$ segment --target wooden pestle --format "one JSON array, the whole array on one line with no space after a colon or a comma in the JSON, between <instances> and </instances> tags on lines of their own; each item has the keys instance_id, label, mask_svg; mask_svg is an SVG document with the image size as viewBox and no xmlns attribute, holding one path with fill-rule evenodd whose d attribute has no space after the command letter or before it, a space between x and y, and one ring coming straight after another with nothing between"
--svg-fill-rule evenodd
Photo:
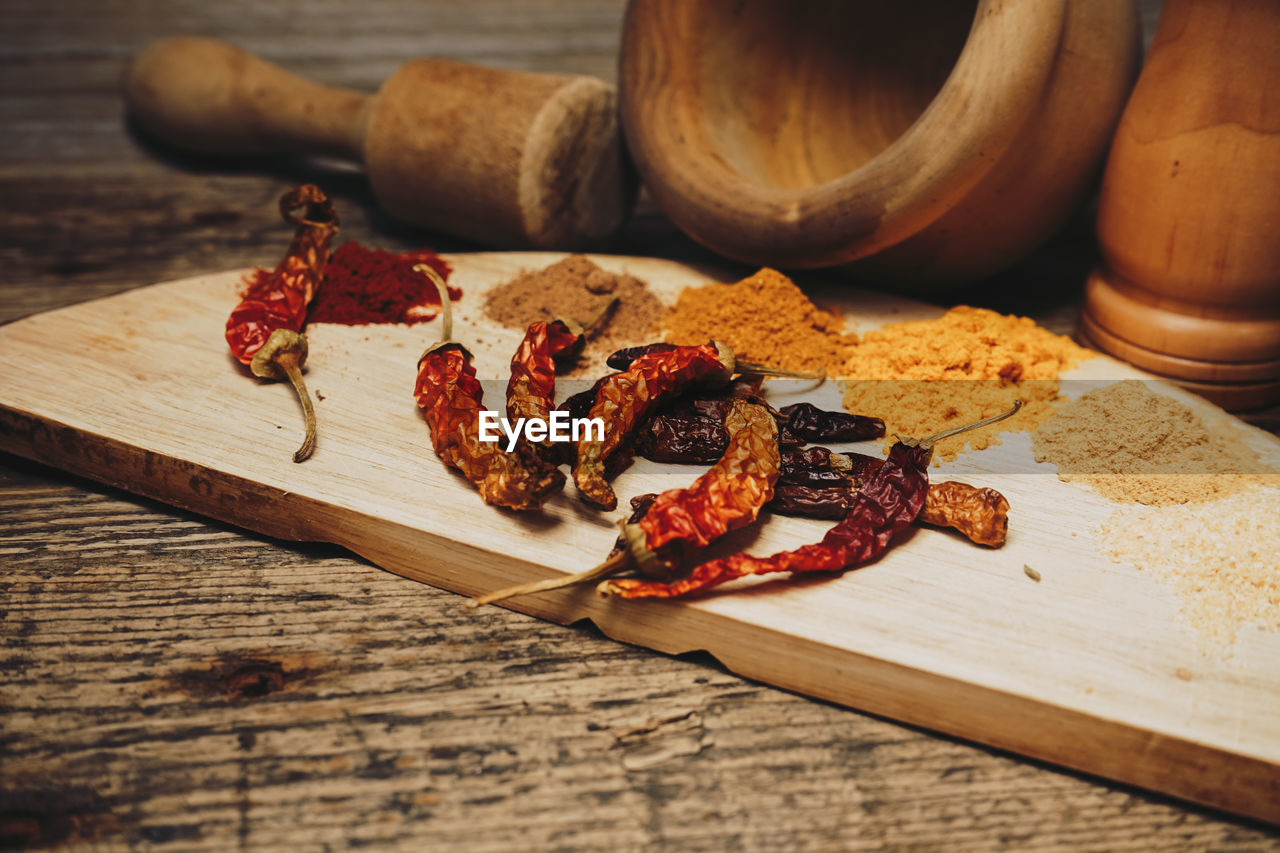
<instances>
[{"instance_id":1,"label":"wooden pestle","mask_svg":"<svg viewBox=\"0 0 1280 853\"><path fill-rule=\"evenodd\" d=\"M502 248L581 249L604 243L624 225L638 186L621 144L614 87L593 77L499 70L450 60L422 59L406 63L373 95L311 82L229 44L207 38L175 37L154 42L135 58L126 72L123 89L128 110L141 126L165 142L193 152L222 155L277 153L331 155L362 162L377 200L393 217Z\"/></svg>"}]
</instances>

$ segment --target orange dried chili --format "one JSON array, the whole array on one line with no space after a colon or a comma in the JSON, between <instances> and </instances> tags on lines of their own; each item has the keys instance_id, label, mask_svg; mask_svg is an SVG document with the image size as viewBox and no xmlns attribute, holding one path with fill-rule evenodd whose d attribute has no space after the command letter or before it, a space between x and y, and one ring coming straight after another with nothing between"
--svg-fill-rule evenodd
<instances>
[{"instance_id":1,"label":"orange dried chili","mask_svg":"<svg viewBox=\"0 0 1280 853\"><path fill-rule=\"evenodd\" d=\"M647 353L631 361L625 370L607 377L599 389L594 403L588 413L588 418L600 418L605 427L603 438L593 436L589 430L576 445L576 460L573 470L574 480L584 500L610 510L616 507L617 499L606 478L606 464L610 456L630 440L633 432L646 413L694 383L726 383L734 371L733 353L727 346L713 342L698 346L682 346L664 351Z\"/></svg>"},{"instance_id":2,"label":"orange dried chili","mask_svg":"<svg viewBox=\"0 0 1280 853\"><path fill-rule=\"evenodd\" d=\"M623 524L623 537L639 572L647 578L669 577L689 551L706 546L726 533L754 522L762 509L772 498L781 467L777 424L772 412L762 404L744 399L734 399L723 424L730 437L725 453L715 465L686 489L674 489L660 493L639 522Z\"/></svg>"},{"instance_id":3,"label":"orange dried chili","mask_svg":"<svg viewBox=\"0 0 1280 853\"><path fill-rule=\"evenodd\" d=\"M457 469L475 486L486 503L518 510L536 509L566 481L563 472L542 458L525 442L519 443L515 451L507 454L497 442L480 441L479 424L483 391L473 366L471 353L459 342L452 340L452 314L445 283L433 269L424 265L417 268L432 280L442 295L442 339L426 351L419 361L414 393L428 426L436 454L449 466Z\"/></svg>"},{"instance_id":4,"label":"orange dried chili","mask_svg":"<svg viewBox=\"0 0 1280 853\"><path fill-rule=\"evenodd\" d=\"M295 463L308 459L314 449L316 430L314 407L301 375L301 368L308 354L307 340L302 333L308 307L315 294L327 262L330 243L340 224L330 200L315 185L303 185L283 195L278 204L285 221L297 226L293 239L285 256L273 271L258 270L250 279L240 302L232 312L226 324L225 337L234 356L260 378L289 379L303 407L305 422L305 439L293 457Z\"/></svg>"},{"instance_id":5,"label":"orange dried chili","mask_svg":"<svg viewBox=\"0 0 1280 853\"><path fill-rule=\"evenodd\" d=\"M530 324L511 362L511 373L507 388L507 411L509 419L526 418L548 419L553 408L556 379L556 363L575 354L583 342L583 331L575 324L565 320L555 320L550 322L538 321Z\"/></svg>"},{"instance_id":6,"label":"orange dried chili","mask_svg":"<svg viewBox=\"0 0 1280 853\"><path fill-rule=\"evenodd\" d=\"M903 439L894 444L886 461L859 490L846 517L828 531L821 542L763 557L739 553L696 566L688 577L670 582L630 579L605 580L597 587L601 593L626 598L672 598L698 592L743 576L781 572L837 571L874 559L886 550L893 536L916 520L924 505L929 484L928 469L933 447L939 441L962 432L988 425L1013 415L1022 405L1018 401L1010 411L921 440Z\"/></svg>"},{"instance_id":7,"label":"orange dried chili","mask_svg":"<svg viewBox=\"0 0 1280 853\"><path fill-rule=\"evenodd\" d=\"M650 578L669 578L689 552L707 545L729 532L752 523L772 496L781 466L776 419L771 411L759 401L734 399L723 422L730 440L722 458L688 488L668 490L651 501L642 517L622 524L621 549L600 566L580 574L516 586L478 597L469 603L474 606L534 592L544 591L600 578L629 567Z\"/></svg>"}]
</instances>

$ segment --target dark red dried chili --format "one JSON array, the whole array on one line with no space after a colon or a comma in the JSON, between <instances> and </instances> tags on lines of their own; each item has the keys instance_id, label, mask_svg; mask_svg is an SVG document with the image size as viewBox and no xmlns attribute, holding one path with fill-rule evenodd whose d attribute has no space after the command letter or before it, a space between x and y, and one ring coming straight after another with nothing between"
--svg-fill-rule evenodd
<instances>
[{"instance_id":1,"label":"dark red dried chili","mask_svg":"<svg viewBox=\"0 0 1280 853\"><path fill-rule=\"evenodd\" d=\"M625 371L636 358L655 353L669 352L675 349L676 345L663 342L650 343L652 344L629 347L618 350L606 357L606 365L616 371Z\"/></svg>"},{"instance_id":2,"label":"dark red dried chili","mask_svg":"<svg viewBox=\"0 0 1280 853\"><path fill-rule=\"evenodd\" d=\"M296 463L304 461L313 453L316 436L315 410L300 372L308 353L307 341L302 332L309 304L315 295L327 261L330 243L339 226L338 218L330 201L318 187L308 184L285 193L278 204L285 222L296 225L294 236L286 254L273 271L258 270L251 276L240 302L232 312L226 324L225 337L233 355L259 378L289 379L303 408L305 423L305 440L292 457Z\"/></svg>"},{"instance_id":3,"label":"dark red dried chili","mask_svg":"<svg viewBox=\"0 0 1280 853\"><path fill-rule=\"evenodd\" d=\"M874 559L887 548L893 536L916 519L925 503L928 486L928 465L936 442L968 430L988 425L1013 415L1022 405L1018 401L1010 411L918 441L909 438L895 443L884 463L854 496L848 514L826 534L821 542L763 558L741 553L695 566L688 577L666 583L632 578L606 580L597 587L602 594L631 598L672 598L707 589L731 580L749 575L783 572L837 571Z\"/></svg>"},{"instance_id":4,"label":"dark red dried chili","mask_svg":"<svg viewBox=\"0 0 1280 853\"><path fill-rule=\"evenodd\" d=\"M793 434L806 441L824 443L852 442L883 437L885 433L885 424L882 419L843 412L822 410L807 401L782 407L779 411L786 419L786 425Z\"/></svg>"}]
</instances>

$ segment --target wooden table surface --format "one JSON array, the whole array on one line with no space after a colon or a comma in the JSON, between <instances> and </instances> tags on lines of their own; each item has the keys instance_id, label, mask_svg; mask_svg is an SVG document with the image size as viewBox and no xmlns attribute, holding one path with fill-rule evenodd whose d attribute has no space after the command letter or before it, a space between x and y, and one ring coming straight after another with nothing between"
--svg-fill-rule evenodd
<instances>
[{"instance_id":1,"label":"wooden table surface","mask_svg":"<svg viewBox=\"0 0 1280 853\"><path fill-rule=\"evenodd\" d=\"M611 642L588 626L564 628L495 608L465 612L458 597L391 575L336 548L281 544L9 456L0 456L0 645L0 844L195 848L385 846L461 850L995 848L1280 850L1275 830L745 681L702 656L670 657ZM154 37L177 33L220 36L322 81L371 90L406 59L439 54L509 67L584 72L612 79L623 0L375 0L365 3L7 0L0 50L0 322L187 274L273 263L282 245L274 200L290 185L316 179L337 199L347 238L391 248L481 249L396 225L377 211L358 171L278 159L229 164L189 158L155 146L126 126L116 88L123 60ZM1074 325L1083 276L1096 256L1086 209L1049 246L1015 269L949 298L1031 315L1061 332ZM644 201L615 251L693 261L713 261ZM1249 418L1276 432L1276 409ZM1143 2L1148 37L1160 4Z\"/></svg>"}]
</instances>

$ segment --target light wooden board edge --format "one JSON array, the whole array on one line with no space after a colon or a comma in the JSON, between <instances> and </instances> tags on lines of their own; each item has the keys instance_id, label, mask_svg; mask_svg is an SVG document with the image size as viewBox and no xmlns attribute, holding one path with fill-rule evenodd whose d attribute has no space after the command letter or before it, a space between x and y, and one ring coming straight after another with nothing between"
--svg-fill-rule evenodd
<instances>
[{"instance_id":1,"label":"light wooden board edge","mask_svg":"<svg viewBox=\"0 0 1280 853\"><path fill-rule=\"evenodd\" d=\"M1280 825L1280 769L1264 761L859 654L814 643L764 629L768 654L759 654L760 626L752 626L753 640L736 621L707 610L686 611L682 620L666 620L663 613L679 604L668 602L603 602L589 590L568 590L506 603L510 609L566 625L588 618L613 639L673 654L703 650L743 677L1087 773ZM336 513L324 503L199 466L157 465L150 451L0 405L0 449L277 539L324 542L342 546L390 572L467 596L493 589L506 578L492 572L490 552L370 516L353 525L350 513ZM547 569L527 563L521 568L532 575L551 576ZM400 554L424 554L423 562L409 564ZM998 716L1003 724L993 730L989 722ZM680 632L654 631L677 624ZM291 523L267 522L268 518L289 518ZM626 607L626 617L618 617L618 606ZM815 667L823 657L835 662Z\"/></svg>"}]
</instances>

